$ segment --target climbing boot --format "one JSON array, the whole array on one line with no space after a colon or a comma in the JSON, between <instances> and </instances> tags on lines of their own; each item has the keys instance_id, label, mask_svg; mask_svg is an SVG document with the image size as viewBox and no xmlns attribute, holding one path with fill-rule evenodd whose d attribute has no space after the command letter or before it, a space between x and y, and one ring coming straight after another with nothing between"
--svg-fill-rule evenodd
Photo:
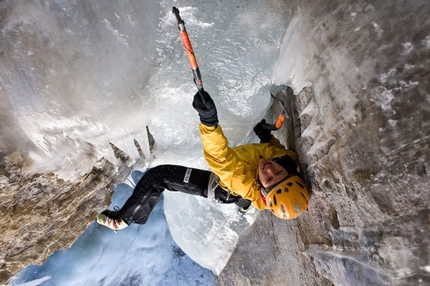
<instances>
[{"instance_id":1,"label":"climbing boot","mask_svg":"<svg viewBox=\"0 0 430 286\"><path fill-rule=\"evenodd\" d=\"M97 220L98 223L111 229L116 231L119 230L126 228L128 225L121 217L118 213L117 211L104 210L101 214L98 215Z\"/></svg>"}]
</instances>

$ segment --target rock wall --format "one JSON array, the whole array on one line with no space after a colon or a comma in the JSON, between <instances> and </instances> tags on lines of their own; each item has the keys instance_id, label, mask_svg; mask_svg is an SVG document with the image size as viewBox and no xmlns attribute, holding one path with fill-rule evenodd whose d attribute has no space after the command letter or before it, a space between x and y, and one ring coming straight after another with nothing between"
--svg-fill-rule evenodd
<instances>
[{"instance_id":1,"label":"rock wall","mask_svg":"<svg viewBox=\"0 0 430 286\"><path fill-rule=\"evenodd\" d=\"M292 221L281 221L267 212L261 212L254 225L243 234L235 251L225 269L217 278L217 285L425 285L430 282L427 271L429 254L428 239L430 232L430 212L427 206L429 195L427 174L422 174L422 168L418 168L417 177L424 180L414 181L403 172L387 169L390 166L383 166L374 174L360 173L355 176L346 176L344 167L338 157L343 150L338 147L329 148L322 158L306 159L302 150L308 150L313 145L302 141L299 135L295 141L287 130L294 130L293 126L299 127L296 136L301 134L309 122L300 117L298 112L293 110L293 123L287 121L277 135L286 146L297 146L305 176L312 192L311 202L306 213ZM313 96L312 88L306 88L296 97L290 88L286 95L278 92L278 96L284 102L303 109L297 98L310 100ZM398 155L397 159L402 161L401 166L428 158L427 151L417 158ZM274 121L283 109L276 101L268 120ZM353 152L363 152L362 146L357 146ZM356 136L357 129L351 129L351 136ZM384 158L385 154L381 152L379 158Z\"/></svg>"},{"instance_id":2,"label":"rock wall","mask_svg":"<svg viewBox=\"0 0 430 286\"><path fill-rule=\"evenodd\" d=\"M360 1L322 1L300 1L297 5L301 18L296 32L311 45L317 47L312 54L307 55L308 65L301 68L308 74L309 85L295 94L291 89L278 95L287 106L292 107L293 124L287 124L276 134L288 147L297 150L312 196L308 211L294 221L280 221L263 212L253 226L243 235L231 260L217 280L218 285L430 285L429 271L430 201L429 179L430 145L430 101L428 92L430 88L430 57L429 34L430 23L426 14L430 12L430 6L424 1L406 3L401 1L371 3ZM267 115L273 122L281 108L276 100L273 114Z\"/></svg>"},{"instance_id":3,"label":"rock wall","mask_svg":"<svg viewBox=\"0 0 430 286\"><path fill-rule=\"evenodd\" d=\"M91 171L75 182L61 180L54 173L36 174L29 175L24 172L26 164L32 163L17 151L2 157L0 164L0 213L1 217L0 226L2 233L0 240L1 256L0 265L0 284L6 283L11 277L30 264L41 265L54 251L69 248L103 209L109 204L113 191L113 187L128 174L128 168L125 164L118 168L108 161L102 159L93 167Z\"/></svg>"}]
</instances>

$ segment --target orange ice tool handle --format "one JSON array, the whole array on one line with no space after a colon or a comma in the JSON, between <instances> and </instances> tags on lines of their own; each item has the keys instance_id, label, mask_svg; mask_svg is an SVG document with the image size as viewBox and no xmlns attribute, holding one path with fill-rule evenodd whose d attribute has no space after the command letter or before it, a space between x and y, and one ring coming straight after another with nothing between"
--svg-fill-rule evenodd
<instances>
[{"instance_id":1,"label":"orange ice tool handle","mask_svg":"<svg viewBox=\"0 0 430 286\"><path fill-rule=\"evenodd\" d=\"M278 118L275 124L263 123L263 125L262 127L267 130L271 130L272 131L277 130L282 127L283 123L285 119L285 117L281 114L279 114Z\"/></svg>"},{"instance_id":2,"label":"orange ice tool handle","mask_svg":"<svg viewBox=\"0 0 430 286\"><path fill-rule=\"evenodd\" d=\"M176 17L178 23L178 27L181 39L185 50L187 55L188 60L194 76L194 81L198 89L201 98L203 103L206 103L204 92L203 85L199 68L197 62L187 31L185 27L185 22L181 18L179 14L179 10L175 7L173 7L172 12Z\"/></svg>"},{"instance_id":3,"label":"orange ice tool handle","mask_svg":"<svg viewBox=\"0 0 430 286\"><path fill-rule=\"evenodd\" d=\"M281 114L279 114L278 118L275 124L276 129L277 129L281 128L285 120L285 117Z\"/></svg>"}]
</instances>

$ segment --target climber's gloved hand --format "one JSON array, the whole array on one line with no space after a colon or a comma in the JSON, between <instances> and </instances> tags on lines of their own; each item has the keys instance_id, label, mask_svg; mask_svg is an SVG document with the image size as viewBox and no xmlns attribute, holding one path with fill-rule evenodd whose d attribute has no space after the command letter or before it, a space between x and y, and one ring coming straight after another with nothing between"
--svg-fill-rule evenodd
<instances>
[{"instance_id":1,"label":"climber's gloved hand","mask_svg":"<svg viewBox=\"0 0 430 286\"><path fill-rule=\"evenodd\" d=\"M213 100L207 92L203 91L205 99L206 102L204 104L203 102L199 93L199 92L196 93L194 97L193 104L192 104L199 114L201 123L207 126L216 126L218 122L217 112L216 107Z\"/></svg>"},{"instance_id":2,"label":"climber's gloved hand","mask_svg":"<svg viewBox=\"0 0 430 286\"><path fill-rule=\"evenodd\" d=\"M265 120L266 119L262 119L254 128L254 131L256 135L257 135L261 142L261 143L265 143L269 142L272 137L271 130L267 128L264 127L268 125Z\"/></svg>"}]
</instances>

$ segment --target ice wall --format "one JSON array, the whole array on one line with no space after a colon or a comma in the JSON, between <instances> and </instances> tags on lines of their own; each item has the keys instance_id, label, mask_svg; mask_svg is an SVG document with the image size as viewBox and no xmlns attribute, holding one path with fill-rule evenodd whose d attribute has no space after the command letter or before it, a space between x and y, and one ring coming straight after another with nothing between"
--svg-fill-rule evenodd
<instances>
[{"instance_id":1,"label":"ice wall","mask_svg":"<svg viewBox=\"0 0 430 286\"><path fill-rule=\"evenodd\" d=\"M2 1L0 8L4 16L1 38L2 59L0 73L2 87L0 91L7 117L22 132L15 136L9 128L4 136L14 146L24 138L23 150L34 162L25 169L30 173L53 172L64 180L77 180L86 174L102 157L115 164L120 164L114 154L114 146L122 151L124 162L130 166L140 160L137 143L152 165L170 163L205 168L198 131L199 118L190 103L196 90L178 32L170 1L147 3L131 1L100 3L96 1L38 1L29 3L24 1ZM281 39L289 19L288 7L282 2L243 1L232 3L201 3L197 1L177 1L173 4L178 7L185 22L199 63L205 88L213 97L218 107L220 123L233 146L257 139L248 134L252 126L263 117L270 104L269 88L272 83L272 73ZM201 264L218 274L227 262L240 233L253 222L256 212L251 212L246 216L239 215L236 208L223 208L194 198L178 198L167 195L165 199L166 214L175 240ZM148 126L155 139L154 156L150 158L145 126ZM192 246L200 241L200 248Z\"/></svg>"},{"instance_id":2,"label":"ice wall","mask_svg":"<svg viewBox=\"0 0 430 286\"><path fill-rule=\"evenodd\" d=\"M149 154L144 126L149 125L160 150L174 150L182 155L195 156L199 143L196 127L198 119L190 104L195 88L171 10L173 3L166 1L145 3L132 1L99 3L95 1L68 1L26 2L3 1L2 8L6 15L2 29L1 93L4 107L34 147L30 155L37 165L33 167L40 171L55 171L64 179L73 179L87 172L97 159L104 157L115 163L115 158L109 143L114 144L130 156L131 162L135 162L139 157L134 140L140 144L145 154ZM242 1L237 3L214 4L213 3L175 2L186 22L202 73L205 87L213 96L220 110L220 119L233 144L237 144L244 138L250 127L263 115L269 104L266 92L271 81L271 70L287 19L284 14L283 4Z\"/></svg>"},{"instance_id":3,"label":"ice wall","mask_svg":"<svg viewBox=\"0 0 430 286\"><path fill-rule=\"evenodd\" d=\"M149 153L143 126L150 121L152 114L141 110L150 105L151 97L141 92L155 69L156 46L158 17L160 7L158 3L129 1L118 3L111 2L102 4L89 1L37 1L33 2L19 1L4 1L0 4L6 16L2 29L1 93L5 104L10 104L11 114L18 121L19 126L34 146L30 155L37 162L36 171L55 171L66 179L75 179L88 171L101 156L115 163L116 161L109 143L113 143L127 153L133 159L137 159L139 155L134 145L133 139L139 141L144 151Z\"/></svg>"},{"instance_id":4,"label":"ice wall","mask_svg":"<svg viewBox=\"0 0 430 286\"><path fill-rule=\"evenodd\" d=\"M313 191L313 198L307 214L290 223L275 221L269 215L256 222L257 232L247 232L248 244L241 244L232 262L223 272L227 284L263 281L278 285L286 281L313 285L353 285L357 284L418 285L428 283L429 125L429 3L424 0L410 2L396 1L386 2L305 0L288 3L248 1L238 3L174 1L186 22L202 73L205 87L213 96L219 109L221 123L233 146L254 139L247 133L268 108L267 88L272 83L289 85L294 89L299 133L296 144L307 180ZM1 52L2 146L12 142L31 152L31 157L38 162L37 170L53 170L66 179L81 175L100 155L115 161L109 142L119 146L130 156L130 164L137 159L134 138L147 150L144 126L148 125L156 140L154 164L175 163L204 168L197 130L198 118L190 103L195 89L171 12L172 3L98 2L92 1L69 2L61 1L41 2L1 1L0 6L2 15ZM203 213L202 221L209 222L213 210L205 210L207 202L190 201L183 214L198 219ZM167 219L180 226L186 224L172 211L184 202L167 196L165 200ZM253 249L258 241L261 249ZM8 184L3 175L1 184Z\"/></svg>"}]
</instances>

